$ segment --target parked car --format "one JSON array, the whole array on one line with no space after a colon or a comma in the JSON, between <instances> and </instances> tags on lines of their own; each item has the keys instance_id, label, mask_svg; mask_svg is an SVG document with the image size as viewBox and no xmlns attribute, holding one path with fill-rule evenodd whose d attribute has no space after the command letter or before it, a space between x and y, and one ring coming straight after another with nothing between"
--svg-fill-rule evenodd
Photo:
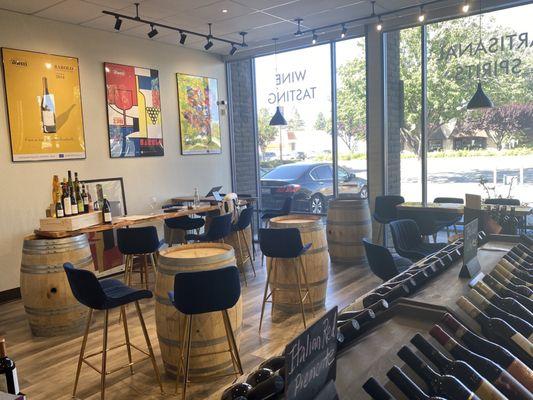
<instances>
[{"instance_id":1,"label":"parked car","mask_svg":"<svg viewBox=\"0 0 533 400\"><path fill-rule=\"evenodd\" d=\"M281 208L285 199L289 196L293 196L293 210L321 214L326 213L328 201L333 197L333 172L331 163L321 163L300 162L278 166L261 177L262 209L277 209ZM338 171L339 193L353 193L365 200L368 196L367 180L358 177L339 166Z\"/></svg>"},{"instance_id":2,"label":"parked car","mask_svg":"<svg viewBox=\"0 0 533 400\"><path fill-rule=\"evenodd\" d=\"M275 152L268 151L263 154L262 159L264 161L270 161L274 159L278 158Z\"/></svg>"}]
</instances>

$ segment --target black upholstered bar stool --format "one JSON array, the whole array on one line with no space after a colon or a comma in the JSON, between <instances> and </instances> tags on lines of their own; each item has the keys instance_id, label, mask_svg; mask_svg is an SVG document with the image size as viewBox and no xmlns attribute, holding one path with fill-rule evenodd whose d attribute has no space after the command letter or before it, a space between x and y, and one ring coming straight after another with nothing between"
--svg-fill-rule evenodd
<instances>
[{"instance_id":1,"label":"black upholstered bar stool","mask_svg":"<svg viewBox=\"0 0 533 400\"><path fill-rule=\"evenodd\" d=\"M243 374L243 369L228 313L228 309L232 308L240 298L241 290L238 269L234 266L219 269L203 271L180 273L175 276L174 287L174 292L169 292L169 298L172 304L182 313L186 315L185 327L182 340L181 353L178 358L178 365L176 377L176 394L178 394L181 370L183 378L182 400L186 399L189 371L189 363L190 357L199 357L228 352L235 372L232 374L218 375L218 377L232 375L238 376ZM228 350L221 352L191 355L193 328L192 328L194 316L211 312L220 312L225 328L228 345Z\"/></svg>"},{"instance_id":2,"label":"black upholstered bar stool","mask_svg":"<svg viewBox=\"0 0 533 400\"><path fill-rule=\"evenodd\" d=\"M73 396L75 399L82 365L84 363L101 374L101 399L105 399L105 387L107 375L128 367L133 375L133 365L150 358L162 394L163 389L158 368L138 300L152 298L152 292L148 290L140 290L127 286L120 281L115 279L98 280L92 272L74 268L70 262L63 265L73 294L78 301L90 309L80 351L73 392ZM105 311L104 315L102 351L85 355L85 351L94 309ZM128 327L125 309L125 304L135 303L136 309L147 346L148 353L130 342ZM125 343L108 348L108 333L109 309L120 307L125 337ZM126 345L129 363L111 371L107 371L107 351ZM99 369L87 359L102 354L101 369ZM131 352L132 348L147 356L133 363Z\"/></svg>"},{"instance_id":3,"label":"black upholstered bar stool","mask_svg":"<svg viewBox=\"0 0 533 400\"><path fill-rule=\"evenodd\" d=\"M246 234L245 230L252 224L253 207L246 207L240 214L238 219L236 223L232 225L231 229L237 236L238 243L240 254L241 265L237 265L241 268L241 271L246 285L247 283L245 267L245 263L249 260L253 271L254 276L256 276L256 273L253 261L255 260L252 256L248 242L246 238ZM245 257L241 240L243 241L246 248L247 256L249 257ZM253 244L253 236L252 238L252 246Z\"/></svg>"},{"instance_id":4,"label":"black upholstered bar stool","mask_svg":"<svg viewBox=\"0 0 533 400\"><path fill-rule=\"evenodd\" d=\"M148 263L147 258L149 257L155 273L157 269L156 259L155 255L159 248L160 244L156 228L152 225L147 227L129 228L123 228L117 229L117 242L120 252L126 256L125 260L124 283L131 285L131 280L133 272L133 265L134 257L142 257L141 270L140 269L141 283L144 281L146 290L148 287Z\"/></svg>"},{"instance_id":5,"label":"black upholstered bar stool","mask_svg":"<svg viewBox=\"0 0 533 400\"><path fill-rule=\"evenodd\" d=\"M184 231L184 235L186 235L188 231L196 230L196 234L199 235L199 231L205 224L205 220L200 217L196 218L192 218L188 216L180 217L166 219L165 222L166 226L170 229L169 246L170 248L174 243L176 230L180 230Z\"/></svg>"},{"instance_id":6,"label":"black upholstered bar stool","mask_svg":"<svg viewBox=\"0 0 533 400\"><path fill-rule=\"evenodd\" d=\"M304 245L302 244L300 232L297 228L277 229L270 229L262 228L260 231L259 241L262 254L271 258L270 266L267 271L267 278L265 286L259 328L259 333L261 330L265 307L269 297L277 290L292 290L273 286L268 294L268 289L273 274L275 275L279 267L276 262L277 259L282 258L288 259L293 258L299 260L294 269L296 277L298 295L300 307L304 326L306 329L306 320L304 306L304 300L307 299L310 304L314 315L314 308L309 285L306 274L306 269L302 257L312 245L311 243ZM300 267L304 280L305 288L302 288L302 283L300 277ZM306 293L302 297L302 291ZM273 306L276 304L272 301Z\"/></svg>"}]
</instances>

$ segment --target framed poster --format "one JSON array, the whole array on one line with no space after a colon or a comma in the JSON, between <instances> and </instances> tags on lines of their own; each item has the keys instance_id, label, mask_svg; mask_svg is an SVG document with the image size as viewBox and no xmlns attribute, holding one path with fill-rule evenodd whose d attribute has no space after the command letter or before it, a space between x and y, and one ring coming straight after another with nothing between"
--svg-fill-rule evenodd
<instances>
[{"instance_id":1,"label":"framed poster","mask_svg":"<svg viewBox=\"0 0 533 400\"><path fill-rule=\"evenodd\" d=\"M162 125L160 91L160 84L157 70L109 63L105 63L106 96L110 150L111 158L159 156L164 156Z\"/></svg>"},{"instance_id":2,"label":"framed poster","mask_svg":"<svg viewBox=\"0 0 533 400\"><path fill-rule=\"evenodd\" d=\"M82 159L86 157L79 75L78 58L6 48L2 48L2 58L11 143L12 157L13 162L30 161L72 159Z\"/></svg>"},{"instance_id":3,"label":"framed poster","mask_svg":"<svg viewBox=\"0 0 533 400\"><path fill-rule=\"evenodd\" d=\"M195 76L177 73L179 117L180 124L181 146L181 151L183 155L194 154L214 154L221 153L221 143L220 122L218 106L218 95L217 80L213 78Z\"/></svg>"}]
</instances>

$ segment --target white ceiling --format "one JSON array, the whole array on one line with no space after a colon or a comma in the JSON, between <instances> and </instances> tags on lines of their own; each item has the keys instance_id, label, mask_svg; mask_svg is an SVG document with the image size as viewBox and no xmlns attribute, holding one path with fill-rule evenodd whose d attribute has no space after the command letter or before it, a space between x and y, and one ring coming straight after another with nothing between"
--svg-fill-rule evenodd
<instances>
[{"instance_id":1,"label":"white ceiling","mask_svg":"<svg viewBox=\"0 0 533 400\"><path fill-rule=\"evenodd\" d=\"M250 48L260 47L271 42L272 37L279 37L280 41L292 39L296 30L295 17L303 18L303 29L322 26L369 15L371 9L370 0L139 0L140 4L140 14L142 18L193 31L207 33L207 22L213 23L213 35L237 42L241 41L240 31L247 31L246 41ZM103 9L135 16L135 7L132 0L0 0L0 9L8 10L97 29L114 31L114 20L112 16L102 14ZM137 22L124 20L119 34L130 35L147 39L148 26ZM398 9L406 6L419 4L421 0L377 0L376 5L376 13ZM159 34L151 40L172 44L176 44L178 39L177 32L158 27ZM203 50L205 39L199 37L189 36L186 43L187 47ZM227 54L230 45L215 41L210 51L221 54Z\"/></svg>"}]
</instances>

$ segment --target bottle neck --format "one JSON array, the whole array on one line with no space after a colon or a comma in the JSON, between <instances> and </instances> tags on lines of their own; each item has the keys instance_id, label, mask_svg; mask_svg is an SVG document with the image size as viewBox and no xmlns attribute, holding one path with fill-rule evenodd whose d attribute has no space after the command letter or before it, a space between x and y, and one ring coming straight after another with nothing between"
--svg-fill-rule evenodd
<instances>
[{"instance_id":1,"label":"bottle neck","mask_svg":"<svg viewBox=\"0 0 533 400\"><path fill-rule=\"evenodd\" d=\"M0 358L7 358L7 354L5 342L5 339L1 339L0 342Z\"/></svg>"},{"instance_id":2,"label":"bottle neck","mask_svg":"<svg viewBox=\"0 0 533 400\"><path fill-rule=\"evenodd\" d=\"M461 297L457 302L460 308L464 311L471 317L481 324L485 324L490 323L490 318L484 313L480 310L464 297Z\"/></svg>"}]
</instances>

